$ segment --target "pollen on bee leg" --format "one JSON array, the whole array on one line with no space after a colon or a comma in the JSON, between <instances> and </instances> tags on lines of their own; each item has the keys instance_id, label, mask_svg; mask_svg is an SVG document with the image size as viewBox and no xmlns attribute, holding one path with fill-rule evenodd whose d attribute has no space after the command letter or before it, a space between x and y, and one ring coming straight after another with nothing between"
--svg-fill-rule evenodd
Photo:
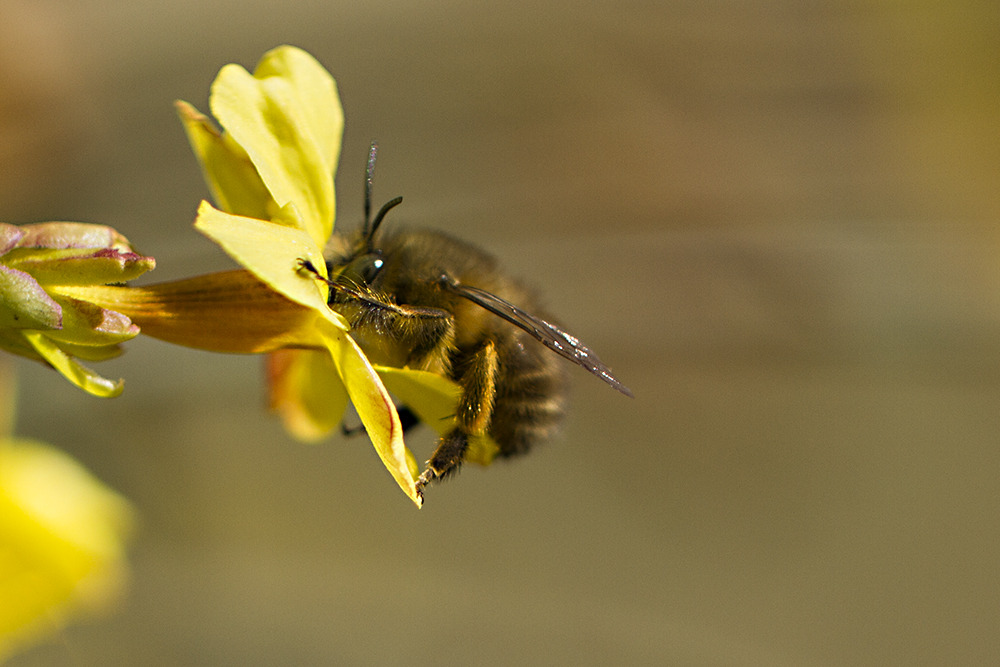
<instances>
[{"instance_id":1,"label":"pollen on bee leg","mask_svg":"<svg viewBox=\"0 0 1000 667\"><path fill-rule=\"evenodd\" d=\"M499 358L495 342L487 339L474 354L469 365L465 370L460 381L463 391L458 408L458 417L466 432L473 435L483 435L491 422L496 393L496 379L499 369Z\"/></svg>"}]
</instances>

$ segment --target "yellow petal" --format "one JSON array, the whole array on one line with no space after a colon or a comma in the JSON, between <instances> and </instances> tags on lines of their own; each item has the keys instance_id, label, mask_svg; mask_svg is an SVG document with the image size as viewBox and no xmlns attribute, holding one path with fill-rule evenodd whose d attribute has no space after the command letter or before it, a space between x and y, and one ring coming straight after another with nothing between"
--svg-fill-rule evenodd
<instances>
[{"instance_id":1,"label":"yellow petal","mask_svg":"<svg viewBox=\"0 0 1000 667\"><path fill-rule=\"evenodd\" d=\"M265 54L258 64L253 75L257 78L280 77L290 82L292 90L296 96L295 106L305 117L307 126L316 139L327 160L328 172L335 173L339 160L344 123L344 116L335 81L323 66L309 53L296 47L285 45L274 48Z\"/></svg>"},{"instance_id":2,"label":"yellow petal","mask_svg":"<svg viewBox=\"0 0 1000 667\"><path fill-rule=\"evenodd\" d=\"M108 286L60 287L56 293L81 299L124 314L140 327L142 334L183 346L219 352L244 353L267 352L289 346L325 346L314 324L321 317L316 311L289 300L269 287L247 271L238 270L200 276L184 280L137 287Z\"/></svg>"},{"instance_id":3,"label":"yellow petal","mask_svg":"<svg viewBox=\"0 0 1000 667\"><path fill-rule=\"evenodd\" d=\"M114 248L88 249L71 248L67 249L25 249L17 248L3 258L8 266L27 272L43 285L64 284L106 284L127 282L155 268L155 259L129 251L122 251Z\"/></svg>"},{"instance_id":4,"label":"yellow petal","mask_svg":"<svg viewBox=\"0 0 1000 667\"><path fill-rule=\"evenodd\" d=\"M419 370L381 366L376 365L376 369L388 390L417 415L422 423L426 424L442 435L455 428L457 421L455 416L461 393L461 387L449 379L435 373ZM488 466L495 458L499 451L499 447L491 437L484 435L470 438L465 460Z\"/></svg>"},{"instance_id":5,"label":"yellow petal","mask_svg":"<svg viewBox=\"0 0 1000 667\"><path fill-rule=\"evenodd\" d=\"M121 394L124 388L123 381L113 382L101 376L94 371L80 364L68 355L42 333L35 331L23 331L22 334L45 360L69 381L93 395L106 398L115 397Z\"/></svg>"},{"instance_id":6,"label":"yellow petal","mask_svg":"<svg viewBox=\"0 0 1000 667\"><path fill-rule=\"evenodd\" d=\"M355 408L382 461L400 487L419 507L422 501L415 488L416 471L414 459L407 451L403 441L401 424L392 400L377 374L353 339L343 331L324 323L330 353Z\"/></svg>"},{"instance_id":7,"label":"yellow petal","mask_svg":"<svg viewBox=\"0 0 1000 667\"><path fill-rule=\"evenodd\" d=\"M341 329L346 330L348 326L344 318L327 307L327 286L310 273L301 268L303 260L308 262L325 276L325 262L320 247L313 243L311 237L300 230L222 212L203 201L199 209L195 227L218 244L234 259L275 290L291 300L317 311Z\"/></svg>"},{"instance_id":8,"label":"yellow petal","mask_svg":"<svg viewBox=\"0 0 1000 667\"><path fill-rule=\"evenodd\" d=\"M208 118L186 102L176 101L175 106L186 131L191 145L201 165L204 177L214 200L221 209L233 214L268 220L278 208L245 151L229 137L225 137L217 131Z\"/></svg>"},{"instance_id":9,"label":"yellow petal","mask_svg":"<svg viewBox=\"0 0 1000 667\"><path fill-rule=\"evenodd\" d=\"M396 396L420 418L421 422L433 428L439 433L444 433L454 428L456 408L462 391L457 384L438 374L426 371L375 365L376 370L391 393Z\"/></svg>"},{"instance_id":10,"label":"yellow petal","mask_svg":"<svg viewBox=\"0 0 1000 667\"><path fill-rule=\"evenodd\" d=\"M93 362L106 361L120 356L124 353L124 349L120 344L97 345L80 345L59 341L58 344L59 348L72 357L84 361L89 361Z\"/></svg>"},{"instance_id":11,"label":"yellow petal","mask_svg":"<svg viewBox=\"0 0 1000 667\"><path fill-rule=\"evenodd\" d=\"M119 595L124 581L124 543L131 526L130 508L122 498L105 487L78 464L63 453L42 444L23 440L7 440L0 444L0 598L0 662L15 649L61 627L68 617L84 611L99 611Z\"/></svg>"},{"instance_id":12,"label":"yellow petal","mask_svg":"<svg viewBox=\"0 0 1000 667\"><path fill-rule=\"evenodd\" d=\"M301 214L302 230L309 234L317 246L322 246L331 235L335 209L333 177L334 159L339 152L342 112L332 79L312 57L297 49L286 47L266 54L254 76L235 63L223 67L212 86L210 101L211 110L229 136L245 150L260 177L279 207L292 202Z\"/></svg>"},{"instance_id":13,"label":"yellow petal","mask_svg":"<svg viewBox=\"0 0 1000 667\"><path fill-rule=\"evenodd\" d=\"M346 389L328 350L297 350L289 349L275 351L268 356L268 382L270 407L279 414L285 427L294 437L307 442L316 442L330 435L342 420L349 400Z\"/></svg>"}]
</instances>

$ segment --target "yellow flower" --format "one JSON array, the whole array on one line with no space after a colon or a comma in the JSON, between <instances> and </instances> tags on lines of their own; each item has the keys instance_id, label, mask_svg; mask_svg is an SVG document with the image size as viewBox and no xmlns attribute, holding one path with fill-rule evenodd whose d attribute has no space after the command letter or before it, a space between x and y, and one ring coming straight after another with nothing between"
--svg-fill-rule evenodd
<instances>
[{"instance_id":1,"label":"yellow flower","mask_svg":"<svg viewBox=\"0 0 1000 667\"><path fill-rule=\"evenodd\" d=\"M224 212L203 201L194 227L213 240L255 276L284 297L308 310L298 328L302 344L326 347L342 383L334 397L350 396L383 462L406 494L419 503L414 483L416 466L403 444L402 429L388 392L356 343L347 335L348 325L342 317L327 307L327 286L301 267L305 261L326 276L322 248L332 233L335 207L333 176L338 161L343 127L343 114L334 80L308 53L286 45L266 53L252 75L237 64L224 66L213 84L210 99L212 112L226 133L220 134L192 106L179 102L178 109L214 197Z\"/></svg>"},{"instance_id":2,"label":"yellow flower","mask_svg":"<svg viewBox=\"0 0 1000 667\"><path fill-rule=\"evenodd\" d=\"M155 267L155 261L134 252L126 239L110 227L80 223L52 222L18 226L0 223L0 347L12 353L48 363L69 380L93 395L111 397L122 393L123 382L105 379L76 360L101 361L121 354L120 344L138 334L140 329L120 312L103 308L87 298L91 287L130 280Z\"/></svg>"},{"instance_id":3,"label":"yellow flower","mask_svg":"<svg viewBox=\"0 0 1000 667\"><path fill-rule=\"evenodd\" d=\"M210 108L222 131L187 102L176 106L218 209L203 201L194 226L220 246L246 270L221 273L176 282L131 289L104 288L102 304L129 314L145 334L179 344L216 351L252 353L275 352L269 367L272 403L293 435L309 441L325 436L339 423L349 400L353 404L382 461L404 492L419 506L421 502L414 483L419 471L412 455L404 445L399 417L378 370L395 379L405 375L399 396L409 404L420 404L420 415L438 420L454 414L459 389L444 378L414 371L374 368L350 334L346 320L327 306L328 286L303 266L307 264L325 278L326 268L322 250L332 236L335 208L333 176L339 159L344 117L333 77L310 55L296 47L281 46L265 54L252 74L236 64L224 66L211 87Z\"/></svg>"},{"instance_id":4,"label":"yellow flower","mask_svg":"<svg viewBox=\"0 0 1000 667\"><path fill-rule=\"evenodd\" d=\"M124 544L132 522L131 511L126 501L103 485L75 461L62 452L35 441L12 438L0 433L0 661L17 649L59 630L73 617L82 613L100 611L117 598L125 579Z\"/></svg>"}]
</instances>

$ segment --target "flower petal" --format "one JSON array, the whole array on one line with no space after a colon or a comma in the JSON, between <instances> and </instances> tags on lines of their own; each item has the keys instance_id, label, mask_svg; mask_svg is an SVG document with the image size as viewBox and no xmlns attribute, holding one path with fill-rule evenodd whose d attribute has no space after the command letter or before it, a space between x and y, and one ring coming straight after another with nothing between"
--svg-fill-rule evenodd
<instances>
[{"instance_id":1,"label":"flower petal","mask_svg":"<svg viewBox=\"0 0 1000 667\"><path fill-rule=\"evenodd\" d=\"M155 258L143 256L133 252L110 248L93 249L19 249L14 250L4 257L5 264L28 273L43 285L66 285L105 284L130 281L155 267Z\"/></svg>"},{"instance_id":2,"label":"flower petal","mask_svg":"<svg viewBox=\"0 0 1000 667\"><path fill-rule=\"evenodd\" d=\"M324 347L324 343L314 325L320 316L316 311L289 300L243 269L200 276L183 280L144 286L119 286L59 287L58 294L81 299L124 314L140 327L144 335L187 347L220 352L241 353L267 352L288 346Z\"/></svg>"},{"instance_id":3,"label":"flower petal","mask_svg":"<svg viewBox=\"0 0 1000 667\"><path fill-rule=\"evenodd\" d=\"M380 458L400 487L419 507L422 501L416 490L415 481L418 472L413 458L404 445L401 424L392 400L377 374L353 339L345 332L323 321L328 347L352 402Z\"/></svg>"},{"instance_id":4,"label":"flower petal","mask_svg":"<svg viewBox=\"0 0 1000 667\"><path fill-rule=\"evenodd\" d=\"M120 395L124 388L122 379L115 382L106 379L75 361L42 333L37 331L23 331L22 334L45 360L71 382L91 394L96 396L108 398Z\"/></svg>"},{"instance_id":5,"label":"flower petal","mask_svg":"<svg viewBox=\"0 0 1000 667\"><path fill-rule=\"evenodd\" d=\"M211 123L209 119L186 102L176 101L175 106L187 133L192 148L200 162L206 182L216 203L222 210L238 215L266 220L271 218L278 208L245 151L229 137L221 134Z\"/></svg>"},{"instance_id":6,"label":"flower petal","mask_svg":"<svg viewBox=\"0 0 1000 667\"><path fill-rule=\"evenodd\" d=\"M347 406L348 396L342 379L327 350L297 350L288 349L276 351L267 356L268 382L270 407L279 414L285 427L294 437L307 442L316 442L330 435L342 420Z\"/></svg>"},{"instance_id":7,"label":"flower petal","mask_svg":"<svg viewBox=\"0 0 1000 667\"><path fill-rule=\"evenodd\" d=\"M339 160L344 124L344 115L335 81L323 66L309 53L296 47L285 45L271 50L263 56L254 72L256 78L280 77L290 82L292 91L296 95L295 106L305 117L307 126L317 141L327 160L328 173L335 173ZM324 238L329 236L329 230Z\"/></svg>"},{"instance_id":8,"label":"flower petal","mask_svg":"<svg viewBox=\"0 0 1000 667\"><path fill-rule=\"evenodd\" d=\"M17 244L17 248L48 248L52 249L63 248L111 248L130 252L132 249L126 238L113 228L108 226L74 222L48 222L20 226L25 233Z\"/></svg>"},{"instance_id":9,"label":"flower petal","mask_svg":"<svg viewBox=\"0 0 1000 667\"><path fill-rule=\"evenodd\" d=\"M327 286L301 267L303 261L307 261L325 276L325 260L319 247L313 243L309 235L301 230L225 213L202 201L194 227L218 244L234 259L275 290L293 301L314 309L340 328L346 330L348 326L344 318L327 307Z\"/></svg>"},{"instance_id":10,"label":"flower petal","mask_svg":"<svg viewBox=\"0 0 1000 667\"><path fill-rule=\"evenodd\" d=\"M461 387L446 377L426 371L375 365L376 369L388 390L419 417L421 422L431 427L442 436L456 426L456 412L461 393ZM489 466L499 452L499 447L494 440L487 435L470 437L465 460Z\"/></svg>"},{"instance_id":11,"label":"flower petal","mask_svg":"<svg viewBox=\"0 0 1000 667\"><path fill-rule=\"evenodd\" d=\"M94 362L103 361L119 357L124 353L124 347L118 344L100 345L81 345L61 341L57 344L64 352L73 357L81 360Z\"/></svg>"},{"instance_id":12,"label":"flower petal","mask_svg":"<svg viewBox=\"0 0 1000 667\"><path fill-rule=\"evenodd\" d=\"M342 113L333 80L311 56L293 47L282 47L266 54L254 76L235 63L223 67L212 86L210 101L212 113L235 142L244 149L278 206L293 203L301 214L301 229L310 235L317 246L322 246L331 234L335 209L333 177L334 157L339 154ZM300 90L301 85L315 86L313 90Z\"/></svg>"},{"instance_id":13,"label":"flower petal","mask_svg":"<svg viewBox=\"0 0 1000 667\"><path fill-rule=\"evenodd\" d=\"M101 346L116 345L135 337L140 331L139 327L132 323L128 317L121 313L106 309L89 302L65 297L55 298L62 308L63 316L63 325L61 329L47 332L48 338L63 343L85 346Z\"/></svg>"},{"instance_id":14,"label":"flower petal","mask_svg":"<svg viewBox=\"0 0 1000 667\"><path fill-rule=\"evenodd\" d=\"M62 312L59 305L38 283L34 278L27 273L0 264L0 327L6 327L22 329L56 329L62 326Z\"/></svg>"}]
</instances>

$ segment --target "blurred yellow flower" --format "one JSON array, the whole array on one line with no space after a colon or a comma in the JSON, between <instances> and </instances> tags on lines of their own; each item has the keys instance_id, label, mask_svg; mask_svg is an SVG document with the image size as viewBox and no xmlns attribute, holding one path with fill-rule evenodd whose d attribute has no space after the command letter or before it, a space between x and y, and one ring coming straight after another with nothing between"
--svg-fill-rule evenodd
<instances>
[{"instance_id":1,"label":"blurred yellow flower","mask_svg":"<svg viewBox=\"0 0 1000 667\"><path fill-rule=\"evenodd\" d=\"M0 436L0 661L15 651L61 629L72 618L81 614L101 611L118 598L124 583L126 572L124 546L132 521L131 509L125 500L102 484L69 456L47 445L29 440L12 438L4 432Z\"/></svg>"},{"instance_id":2,"label":"blurred yellow flower","mask_svg":"<svg viewBox=\"0 0 1000 667\"><path fill-rule=\"evenodd\" d=\"M121 343L137 335L140 329L120 312L103 308L88 298L90 288L128 281L155 267L155 259L135 253L126 239L110 227L72 222L53 222L17 226L0 222L0 347L10 352L49 364L69 380L93 395L111 397L121 393L124 384L106 379L76 360L100 361L119 355Z\"/></svg>"}]
</instances>

